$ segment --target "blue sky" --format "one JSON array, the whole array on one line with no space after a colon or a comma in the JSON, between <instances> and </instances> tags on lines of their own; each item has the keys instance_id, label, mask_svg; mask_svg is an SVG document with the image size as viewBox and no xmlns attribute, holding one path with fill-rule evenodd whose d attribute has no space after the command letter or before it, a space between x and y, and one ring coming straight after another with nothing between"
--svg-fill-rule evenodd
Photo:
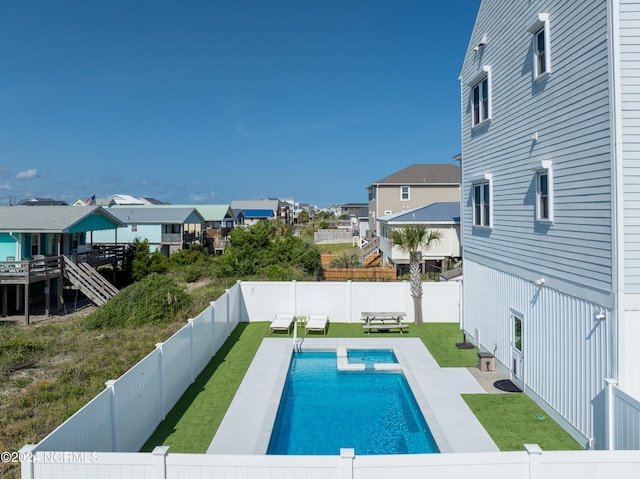
<instances>
[{"instance_id":1,"label":"blue sky","mask_svg":"<svg viewBox=\"0 0 640 479\"><path fill-rule=\"evenodd\" d=\"M480 0L429 2L425 0L219 1L42 1L2 3L0 14L0 204L35 196L72 201L79 197L106 197L116 193L153 197L174 203L227 203L235 199L285 197L320 205L367 201L366 186L413 163L448 163L460 150L460 98L458 76Z\"/></svg>"}]
</instances>

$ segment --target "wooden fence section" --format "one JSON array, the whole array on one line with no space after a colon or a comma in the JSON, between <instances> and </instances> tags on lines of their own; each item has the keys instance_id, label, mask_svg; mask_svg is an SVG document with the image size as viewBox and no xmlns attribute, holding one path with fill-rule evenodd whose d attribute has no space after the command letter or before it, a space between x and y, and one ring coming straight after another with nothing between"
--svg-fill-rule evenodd
<instances>
[{"instance_id":1,"label":"wooden fence section","mask_svg":"<svg viewBox=\"0 0 640 479\"><path fill-rule=\"evenodd\" d=\"M324 268L322 273L325 280L330 281L359 280L386 281L397 280L397 273L395 268L381 267L369 267L367 268Z\"/></svg>"}]
</instances>

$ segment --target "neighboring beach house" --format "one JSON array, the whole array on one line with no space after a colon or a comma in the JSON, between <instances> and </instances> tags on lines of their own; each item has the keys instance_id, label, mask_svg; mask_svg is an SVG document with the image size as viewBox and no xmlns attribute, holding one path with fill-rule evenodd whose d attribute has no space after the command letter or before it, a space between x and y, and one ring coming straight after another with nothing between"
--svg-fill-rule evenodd
<instances>
[{"instance_id":1,"label":"neighboring beach house","mask_svg":"<svg viewBox=\"0 0 640 479\"><path fill-rule=\"evenodd\" d=\"M509 2L483 0L480 6L460 74L462 127L462 171L464 267L463 328L481 349L493 353L501 366L510 372L511 378L588 448L638 448L640 415L640 350L634 342L640 335L640 234L640 121L640 2L588 0Z\"/></svg>"},{"instance_id":2,"label":"neighboring beach house","mask_svg":"<svg viewBox=\"0 0 640 479\"><path fill-rule=\"evenodd\" d=\"M94 249L90 241L92 234L101 231L113 231L123 224L109 212L100 207L44 206L14 206L0 208L0 284L2 288L2 313L5 317L9 311L21 311L29 322L29 306L35 296L45 296L45 309L48 314L51 293L59 301L62 296L63 283L67 281L74 287L80 290L97 304L101 304L112 296L113 289L96 273L90 268L84 268L84 272L73 266L85 263L93 267L103 264L115 264L122 259L124 249Z\"/></svg>"},{"instance_id":3,"label":"neighboring beach house","mask_svg":"<svg viewBox=\"0 0 640 479\"><path fill-rule=\"evenodd\" d=\"M272 210L272 219L275 219L286 224L293 224L294 213L292 204L288 202L277 199L270 199L252 200L233 200L230 206L236 218L238 218L239 212L243 211L245 219L245 224L247 224L246 211L253 211ZM242 224L237 221L236 224ZM248 223L252 223L251 219ZM256 221L260 219L259 217Z\"/></svg>"},{"instance_id":4,"label":"neighboring beach house","mask_svg":"<svg viewBox=\"0 0 640 479\"><path fill-rule=\"evenodd\" d=\"M413 164L368 186L369 229L377 235L380 231L378 221L380 217L403 212L415 208L438 202L460 202L460 167L450 164Z\"/></svg>"},{"instance_id":5,"label":"neighboring beach house","mask_svg":"<svg viewBox=\"0 0 640 479\"><path fill-rule=\"evenodd\" d=\"M199 241L199 237L189 233L191 225L198 225L197 227L201 232L204 219L194 207L138 206L113 206L106 209L125 225L112 232L95 232L93 238L94 243L122 245L132 244L136 238L148 241L151 251L158 251L167 256L176 251L188 247L191 242Z\"/></svg>"},{"instance_id":6,"label":"neighboring beach house","mask_svg":"<svg viewBox=\"0 0 640 479\"><path fill-rule=\"evenodd\" d=\"M458 261L461 257L460 234L460 202L441 202L379 218L380 228L380 242L379 249L382 255L382 265L389 264L394 265L403 272L408 272L409 262L409 252L402 251L399 247L394 247L389 237L392 230L413 225L423 225L429 230L438 230L442 236L438 242L434 242L429 249L421 248L421 266L423 272L432 271L441 272L447 270L449 261Z\"/></svg>"}]
</instances>

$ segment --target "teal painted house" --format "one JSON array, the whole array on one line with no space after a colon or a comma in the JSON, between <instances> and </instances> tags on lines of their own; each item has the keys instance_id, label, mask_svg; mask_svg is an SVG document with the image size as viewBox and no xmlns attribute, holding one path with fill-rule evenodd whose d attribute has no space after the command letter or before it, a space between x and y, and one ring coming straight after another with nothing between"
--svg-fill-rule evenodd
<instances>
[{"instance_id":1,"label":"teal painted house","mask_svg":"<svg viewBox=\"0 0 640 479\"><path fill-rule=\"evenodd\" d=\"M104 249L92 250L92 237L95 231L115 230L123 224L106 210L98 206L76 207L60 206L22 206L0 207L0 284L2 291L2 315L7 316L11 310L25 314L25 322L29 322L29 309L31 304L37 304L40 297L44 298L44 315L49 316L50 295L53 290L61 301L64 282L72 288L80 291L97 304L102 304L117 291L90 267L83 269L76 265L86 263L90 266L117 262L122 256L122 249L118 254Z\"/></svg>"}]
</instances>

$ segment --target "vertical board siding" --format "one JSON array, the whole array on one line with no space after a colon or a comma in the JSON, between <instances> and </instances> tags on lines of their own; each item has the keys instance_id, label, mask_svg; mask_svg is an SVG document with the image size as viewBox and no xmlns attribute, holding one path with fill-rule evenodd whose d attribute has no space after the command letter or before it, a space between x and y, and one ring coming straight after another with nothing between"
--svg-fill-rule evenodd
<instances>
[{"instance_id":1,"label":"vertical board siding","mask_svg":"<svg viewBox=\"0 0 640 479\"><path fill-rule=\"evenodd\" d=\"M640 197L640 69L638 56L640 51L640 4L635 0L619 0L620 20L620 74L622 102L623 165L624 171L624 215L625 233L624 237L625 251L625 293L640 294L640 233L638 227L639 223Z\"/></svg>"},{"instance_id":2,"label":"vertical board siding","mask_svg":"<svg viewBox=\"0 0 640 479\"><path fill-rule=\"evenodd\" d=\"M463 160L463 230L465 258L500 268L501 263L538 272L569 284L606 291L612 290L611 219L610 113L608 75L607 2L592 0L513 2L509 0L482 2L461 73ZM532 36L527 30L537 18L537 13L548 13L550 21L551 75L544 81L533 81ZM492 118L489 125L471 130L470 83L483 64L491 67ZM472 226L471 180L486 173L493 174L493 230L479 230ZM539 224L535 219L536 184L534 166L540 166L542 160L551 160L553 165L554 221L552 225ZM489 42L477 54L471 50L485 33ZM531 141L533 133L538 133L538 142Z\"/></svg>"},{"instance_id":3,"label":"vertical board siding","mask_svg":"<svg viewBox=\"0 0 640 479\"><path fill-rule=\"evenodd\" d=\"M464 313L463 328L472 336L478 328L482 348L495 354L496 358L510 370L512 359L512 335L511 312L516 312L523 317L524 382L527 389L542 399L587 438L594 437L594 432L603 428L598 422L604 420L605 414L594 401L604 388L604 378L612 376L616 370L615 357L615 340L617 332L612 311L601 306L544 286L540 287L525 279L467 260L465 267ZM601 321L594 316L603 310L608 318Z\"/></svg>"}]
</instances>

